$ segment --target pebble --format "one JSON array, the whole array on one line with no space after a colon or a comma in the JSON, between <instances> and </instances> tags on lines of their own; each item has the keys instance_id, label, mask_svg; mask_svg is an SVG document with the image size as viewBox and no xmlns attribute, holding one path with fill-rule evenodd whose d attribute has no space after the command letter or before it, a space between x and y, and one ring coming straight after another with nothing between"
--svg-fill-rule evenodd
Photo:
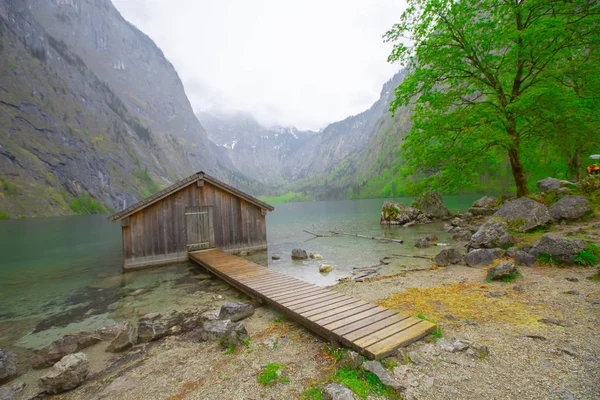
<instances>
[{"instance_id":1,"label":"pebble","mask_svg":"<svg viewBox=\"0 0 600 400\"><path fill-rule=\"evenodd\" d=\"M580 293L579 291L575 290L570 290L566 292L565 293L565 294L574 295L579 295Z\"/></svg>"},{"instance_id":2,"label":"pebble","mask_svg":"<svg viewBox=\"0 0 600 400\"><path fill-rule=\"evenodd\" d=\"M578 278L574 277L567 277L565 278L567 281L574 282L578 282L579 280Z\"/></svg>"}]
</instances>

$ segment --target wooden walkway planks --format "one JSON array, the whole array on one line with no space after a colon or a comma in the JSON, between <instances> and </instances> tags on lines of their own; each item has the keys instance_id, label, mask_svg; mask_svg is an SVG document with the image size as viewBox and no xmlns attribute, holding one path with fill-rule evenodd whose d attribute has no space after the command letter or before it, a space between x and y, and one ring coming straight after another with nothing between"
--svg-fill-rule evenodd
<instances>
[{"instance_id":1,"label":"wooden walkway planks","mask_svg":"<svg viewBox=\"0 0 600 400\"><path fill-rule=\"evenodd\" d=\"M191 259L230 284L248 295L270 305L334 344L338 343L350 348L371 359L379 359L423 337L435 329L435 324L410 316L403 316L392 310L290 277L219 250L212 249L188 253Z\"/></svg>"}]
</instances>

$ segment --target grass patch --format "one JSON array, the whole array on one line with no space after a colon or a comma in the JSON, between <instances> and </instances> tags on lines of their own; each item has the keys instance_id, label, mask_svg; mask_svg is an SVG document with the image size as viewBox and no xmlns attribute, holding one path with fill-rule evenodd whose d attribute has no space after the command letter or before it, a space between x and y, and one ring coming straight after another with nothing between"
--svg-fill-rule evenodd
<instances>
[{"instance_id":1,"label":"grass patch","mask_svg":"<svg viewBox=\"0 0 600 400\"><path fill-rule=\"evenodd\" d=\"M437 322L430 318L429 318L422 313L418 313L417 315L416 313L416 317L422 320L430 322L436 324L436 329L430 333L430 337L435 340L439 339L443 337L443 333L441 328L439 324L435 323Z\"/></svg>"},{"instance_id":2,"label":"grass patch","mask_svg":"<svg viewBox=\"0 0 600 400\"><path fill-rule=\"evenodd\" d=\"M282 323L287 322L287 318L283 315L277 317L272 321L275 323Z\"/></svg>"},{"instance_id":3,"label":"grass patch","mask_svg":"<svg viewBox=\"0 0 600 400\"><path fill-rule=\"evenodd\" d=\"M11 219L10 215L4 212L0 211L0 220L6 220Z\"/></svg>"},{"instance_id":4,"label":"grass patch","mask_svg":"<svg viewBox=\"0 0 600 400\"><path fill-rule=\"evenodd\" d=\"M226 348L224 352L224 354L234 354L236 351L236 346L233 344L229 344Z\"/></svg>"},{"instance_id":5,"label":"grass patch","mask_svg":"<svg viewBox=\"0 0 600 400\"><path fill-rule=\"evenodd\" d=\"M278 382L282 382L282 379L286 377L280 372L287 367L283 364L266 364L263 368L256 380L263 385L270 386L274 385ZM289 376L286 381L289 382Z\"/></svg>"},{"instance_id":6,"label":"grass patch","mask_svg":"<svg viewBox=\"0 0 600 400\"><path fill-rule=\"evenodd\" d=\"M370 393L378 396L384 396L391 399L401 399L401 395L385 385L372 373L358 369L351 369L346 367L338 370L329 380L343 384L352 390L358 397L365 399Z\"/></svg>"},{"instance_id":7,"label":"grass patch","mask_svg":"<svg viewBox=\"0 0 600 400\"><path fill-rule=\"evenodd\" d=\"M308 196L301 193L295 192L290 192L283 195L277 196L258 196L258 199L269 204L280 204L294 202L304 202L314 200Z\"/></svg>"},{"instance_id":8,"label":"grass patch","mask_svg":"<svg viewBox=\"0 0 600 400\"><path fill-rule=\"evenodd\" d=\"M593 281L600 282L600 271L595 274L587 278L588 280Z\"/></svg>"},{"instance_id":9,"label":"grass patch","mask_svg":"<svg viewBox=\"0 0 600 400\"><path fill-rule=\"evenodd\" d=\"M86 192L82 192L79 197L71 202L70 206L71 210L78 214L86 215L89 214L101 214L109 212L108 208L101 203L92 200Z\"/></svg>"},{"instance_id":10,"label":"grass patch","mask_svg":"<svg viewBox=\"0 0 600 400\"><path fill-rule=\"evenodd\" d=\"M581 251L574 256L574 260L577 265L586 266L595 266L598 262L598 258L600 255L600 248L596 245L588 242L586 250Z\"/></svg>"},{"instance_id":11,"label":"grass patch","mask_svg":"<svg viewBox=\"0 0 600 400\"><path fill-rule=\"evenodd\" d=\"M303 392L300 398L302 400L322 400L322 389L318 388L311 388Z\"/></svg>"},{"instance_id":12,"label":"grass patch","mask_svg":"<svg viewBox=\"0 0 600 400\"><path fill-rule=\"evenodd\" d=\"M340 361L342 358L345 351L346 350L342 348L336 349L334 349L328 346L324 346L325 349L327 353L336 363Z\"/></svg>"},{"instance_id":13,"label":"grass patch","mask_svg":"<svg viewBox=\"0 0 600 400\"><path fill-rule=\"evenodd\" d=\"M544 317L547 312L547 306L543 304L534 304L526 301L517 296L507 296L495 298L489 298L484 296L489 290L489 285L478 283L453 283L430 288L409 288L405 292L393 294L377 304L405 313L426 315L436 321L447 320L444 315L451 314L474 321L480 324L484 324L488 322L499 322L536 327L540 326L538 320Z\"/></svg>"}]
</instances>

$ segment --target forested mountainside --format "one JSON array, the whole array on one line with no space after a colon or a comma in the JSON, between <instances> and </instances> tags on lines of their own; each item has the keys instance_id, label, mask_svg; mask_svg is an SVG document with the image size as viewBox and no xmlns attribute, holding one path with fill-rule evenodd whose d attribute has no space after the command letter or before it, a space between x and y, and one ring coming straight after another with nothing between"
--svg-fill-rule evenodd
<instances>
[{"instance_id":1,"label":"forested mountainside","mask_svg":"<svg viewBox=\"0 0 600 400\"><path fill-rule=\"evenodd\" d=\"M267 128L261 125L249 115L241 113L225 113L203 112L198 114L210 137L230 154L235 166L253 178L272 186L281 194L292 192L299 194L293 198L309 198L324 199L381 195L384 187L394 185L390 170L398 168L400 161L397 148L402 138L410 129L409 116L410 108L399 108L394 117L389 111L389 105L394 97L394 90L405 76L405 72L399 72L383 86L379 99L368 110L329 125L319 132L299 131L294 128Z\"/></svg>"}]
</instances>

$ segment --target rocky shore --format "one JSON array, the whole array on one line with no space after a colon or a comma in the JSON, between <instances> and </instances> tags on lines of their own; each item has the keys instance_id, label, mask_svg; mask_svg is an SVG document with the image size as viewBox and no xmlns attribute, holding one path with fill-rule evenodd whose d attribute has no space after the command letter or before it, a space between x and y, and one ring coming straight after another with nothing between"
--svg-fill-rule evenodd
<instances>
[{"instance_id":1,"label":"rocky shore","mask_svg":"<svg viewBox=\"0 0 600 400\"><path fill-rule=\"evenodd\" d=\"M200 305L197 309L147 314L136 320L125 319L97 330L70 333L25 359L9 351L0 350L0 399L35 399L55 396L62 399L287 399L291 398L322 399L392 398L419 399L459 398L464 399L579 399L600 398L600 383L596 375L600 367L600 337L595 333L600 322L600 274L598 270L600 231L598 213L600 186L589 182L577 187L550 178L539 183L541 192L529 198L513 199L485 197L475 202L466 214L451 213L435 193L427 193L409 207L386 201L382 208L381 224L399 225L396 229L408 229L437 220L444 221L443 229L452 235L452 243L439 243L435 235L419 238L414 245L431 248L433 254L429 268L342 282L331 289L438 323L438 331L379 362L367 361L352 351L331 349L325 341L293 322L237 292L226 294L219 308ZM293 257L320 260L320 255L297 250Z\"/></svg>"}]
</instances>

